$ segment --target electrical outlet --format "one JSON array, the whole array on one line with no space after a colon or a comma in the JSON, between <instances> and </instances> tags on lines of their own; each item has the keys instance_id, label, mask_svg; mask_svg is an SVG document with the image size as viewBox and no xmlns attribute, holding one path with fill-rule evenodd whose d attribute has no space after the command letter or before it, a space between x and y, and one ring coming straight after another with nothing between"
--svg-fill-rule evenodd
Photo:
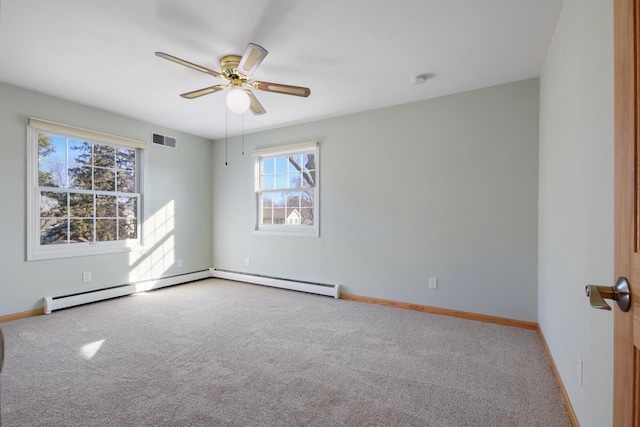
<instances>
[{"instance_id":1,"label":"electrical outlet","mask_svg":"<svg viewBox=\"0 0 640 427\"><path fill-rule=\"evenodd\" d=\"M577 355L577 359L576 370L578 383L582 388L583 382L583 361L579 355Z\"/></svg>"},{"instance_id":2,"label":"electrical outlet","mask_svg":"<svg viewBox=\"0 0 640 427\"><path fill-rule=\"evenodd\" d=\"M246 258L245 261L245 266L250 266L250 258Z\"/></svg>"},{"instance_id":3,"label":"electrical outlet","mask_svg":"<svg viewBox=\"0 0 640 427\"><path fill-rule=\"evenodd\" d=\"M429 278L429 289L437 289L437 278Z\"/></svg>"},{"instance_id":4,"label":"electrical outlet","mask_svg":"<svg viewBox=\"0 0 640 427\"><path fill-rule=\"evenodd\" d=\"M89 282L91 282L92 278L92 274L91 271L84 271L82 274L82 280L84 283Z\"/></svg>"},{"instance_id":5,"label":"electrical outlet","mask_svg":"<svg viewBox=\"0 0 640 427\"><path fill-rule=\"evenodd\" d=\"M182 259L178 259L176 263L178 268L181 268L183 265Z\"/></svg>"}]
</instances>

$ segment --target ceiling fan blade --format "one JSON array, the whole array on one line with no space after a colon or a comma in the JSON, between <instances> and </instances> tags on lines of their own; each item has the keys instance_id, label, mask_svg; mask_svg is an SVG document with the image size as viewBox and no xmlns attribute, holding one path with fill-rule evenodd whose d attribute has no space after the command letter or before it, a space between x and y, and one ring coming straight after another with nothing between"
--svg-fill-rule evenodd
<instances>
[{"instance_id":1,"label":"ceiling fan blade","mask_svg":"<svg viewBox=\"0 0 640 427\"><path fill-rule=\"evenodd\" d=\"M253 87L260 90L265 91L297 96L306 97L310 96L310 89L305 87L301 87L282 84L266 82L257 81L252 83Z\"/></svg>"},{"instance_id":2,"label":"ceiling fan blade","mask_svg":"<svg viewBox=\"0 0 640 427\"><path fill-rule=\"evenodd\" d=\"M247 94L248 94L250 101L250 108L253 114L256 115L261 115L266 113L266 111L262 105L251 91L247 89L244 89Z\"/></svg>"},{"instance_id":3,"label":"ceiling fan blade","mask_svg":"<svg viewBox=\"0 0 640 427\"><path fill-rule=\"evenodd\" d=\"M224 89L228 86L226 85L217 85L209 87L190 92L181 94L180 96L184 98L191 99L192 99L205 95L219 91Z\"/></svg>"},{"instance_id":4,"label":"ceiling fan blade","mask_svg":"<svg viewBox=\"0 0 640 427\"><path fill-rule=\"evenodd\" d=\"M214 77L222 77L222 74L213 70L192 63L181 59L163 52L155 52L155 55L161 58L163 58L182 65L193 69L210 75Z\"/></svg>"},{"instance_id":5,"label":"ceiling fan blade","mask_svg":"<svg viewBox=\"0 0 640 427\"><path fill-rule=\"evenodd\" d=\"M255 71L267 55L268 51L262 47L256 44L249 43L240 61L237 69L241 73L247 76L251 76Z\"/></svg>"}]
</instances>

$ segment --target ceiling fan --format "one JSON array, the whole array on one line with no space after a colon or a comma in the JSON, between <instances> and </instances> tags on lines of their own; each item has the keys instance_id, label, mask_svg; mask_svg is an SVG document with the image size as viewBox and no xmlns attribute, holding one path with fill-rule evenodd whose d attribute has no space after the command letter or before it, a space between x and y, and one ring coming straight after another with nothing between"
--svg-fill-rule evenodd
<instances>
[{"instance_id":1,"label":"ceiling fan","mask_svg":"<svg viewBox=\"0 0 640 427\"><path fill-rule=\"evenodd\" d=\"M229 88L231 88L227 96L227 105L233 112L243 113L250 109L254 115L260 115L267 112L250 89L243 88L247 86L259 90L295 96L308 97L310 93L310 88L259 81L253 81L253 74L269 52L265 48L253 43L249 43L242 57L235 55L226 55L220 59L220 65L222 72L215 71L162 52L155 52L156 56L163 58L218 78L226 79L229 83L216 85L181 94L183 98L192 99Z\"/></svg>"}]
</instances>

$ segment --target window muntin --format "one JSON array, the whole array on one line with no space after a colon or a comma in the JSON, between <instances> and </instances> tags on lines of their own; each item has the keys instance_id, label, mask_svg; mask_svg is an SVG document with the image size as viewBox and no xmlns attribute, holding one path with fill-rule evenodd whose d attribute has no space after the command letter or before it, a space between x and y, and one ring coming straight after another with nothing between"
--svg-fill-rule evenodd
<instances>
[{"instance_id":1,"label":"window muntin","mask_svg":"<svg viewBox=\"0 0 640 427\"><path fill-rule=\"evenodd\" d=\"M72 134L30 127L30 186L32 190L30 212L28 259L42 259L116 252L140 246L141 224L141 148L81 137Z\"/></svg>"},{"instance_id":2,"label":"window muntin","mask_svg":"<svg viewBox=\"0 0 640 427\"><path fill-rule=\"evenodd\" d=\"M256 156L256 175L257 208L256 231L272 231L314 236L318 236L318 153L317 144L313 143L303 146L292 146L289 151L286 147L275 149L270 153L266 149Z\"/></svg>"}]
</instances>

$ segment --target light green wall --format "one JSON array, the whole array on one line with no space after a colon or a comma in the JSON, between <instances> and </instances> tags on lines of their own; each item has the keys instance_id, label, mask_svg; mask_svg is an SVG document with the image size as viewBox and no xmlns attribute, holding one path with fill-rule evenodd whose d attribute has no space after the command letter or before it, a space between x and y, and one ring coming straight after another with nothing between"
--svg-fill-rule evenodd
<instances>
[{"instance_id":1,"label":"light green wall","mask_svg":"<svg viewBox=\"0 0 640 427\"><path fill-rule=\"evenodd\" d=\"M541 76L540 119L539 273L539 322L580 423L583 427L612 425L613 313L590 308L584 292L585 285L591 283L611 286L614 282L613 256L613 25L611 0L566 0ZM578 354L584 361L583 387L578 383L576 366Z\"/></svg>"},{"instance_id":2,"label":"light green wall","mask_svg":"<svg viewBox=\"0 0 640 427\"><path fill-rule=\"evenodd\" d=\"M289 278L342 284L347 293L532 321L537 321L537 217L539 80L532 79L449 96L293 126L244 136L245 151L316 140L320 143L321 201L320 238L262 236L253 233L253 160L250 155L241 156L240 138L229 138L229 166L225 166L225 141L215 141L213 154L214 228L214 267ZM439 290L428 290L428 277L438 277ZM244 266L247 256L251 261L250 267Z\"/></svg>"},{"instance_id":3,"label":"light green wall","mask_svg":"<svg viewBox=\"0 0 640 427\"><path fill-rule=\"evenodd\" d=\"M2 132L0 163L0 180L3 184L0 220L3 232L0 259L0 316L40 307L44 296L65 294L126 283L135 280L204 269L211 266L212 251L211 234L212 197L211 184L211 141L12 86L0 83L0 128ZM175 150L154 146L149 149L147 206L150 217L144 232L148 237L148 250L138 256L121 254L26 262L26 143L27 120L29 116L149 142L152 131L177 137L179 147ZM93 280L89 283L82 283L82 271L92 271ZM182 258L183 266L179 269L174 261Z\"/></svg>"}]
</instances>

